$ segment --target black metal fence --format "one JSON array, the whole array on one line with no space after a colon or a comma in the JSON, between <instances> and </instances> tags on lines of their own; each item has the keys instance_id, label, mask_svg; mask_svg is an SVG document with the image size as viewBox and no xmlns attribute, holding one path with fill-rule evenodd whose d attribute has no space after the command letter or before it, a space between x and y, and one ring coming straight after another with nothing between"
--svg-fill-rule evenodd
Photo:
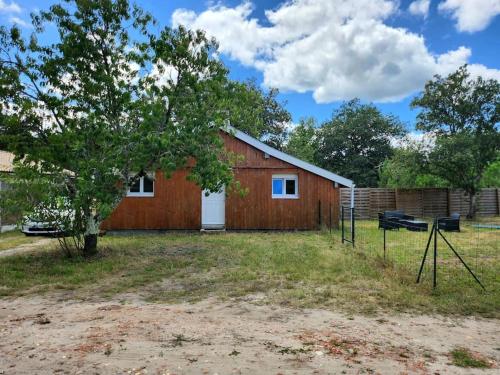
<instances>
[{"instance_id":1,"label":"black metal fence","mask_svg":"<svg viewBox=\"0 0 500 375\"><path fill-rule=\"evenodd\" d=\"M449 288L466 285L470 287L475 285L479 289L493 290L500 287L500 218L492 218L490 223L466 221L461 220L458 228L448 231L439 218L429 219L397 219L380 216L378 220L361 220L357 217L355 209L341 207L341 227L342 243L354 247L354 252L375 260L381 266L394 270L393 274L409 282L417 282L435 287Z\"/></svg>"},{"instance_id":2,"label":"black metal fence","mask_svg":"<svg viewBox=\"0 0 500 375\"><path fill-rule=\"evenodd\" d=\"M355 208L346 208L343 206L341 206L341 227L342 243L347 243L345 242L351 243L354 248L355 242Z\"/></svg>"}]
</instances>

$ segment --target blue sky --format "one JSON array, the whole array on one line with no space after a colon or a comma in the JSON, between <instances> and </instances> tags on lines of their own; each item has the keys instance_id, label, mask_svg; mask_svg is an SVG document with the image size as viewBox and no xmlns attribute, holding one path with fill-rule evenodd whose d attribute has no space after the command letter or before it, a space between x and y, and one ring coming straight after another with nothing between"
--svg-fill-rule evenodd
<instances>
[{"instance_id":1,"label":"blue sky","mask_svg":"<svg viewBox=\"0 0 500 375\"><path fill-rule=\"evenodd\" d=\"M230 69L231 78L239 80L254 78L260 85L278 87L281 91L280 96L296 122L303 116L313 116L322 121L330 117L332 112L343 101L356 96L367 102L374 102L383 112L397 115L413 130L416 112L409 109L411 98L433 74L447 74L463 63L469 63L472 74L500 79L500 0L418 0L414 1L376 0L345 1L341 0L249 1L232 0L212 1L176 0L137 0L137 3L153 14L161 26L183 24L193 28L202 28L220 41L221 51L220 57ZM23 1L0 0L0 22L4 24L29 22L29 11L47 7L54 1L27 0Z\"/></svg>"}]
</instances>

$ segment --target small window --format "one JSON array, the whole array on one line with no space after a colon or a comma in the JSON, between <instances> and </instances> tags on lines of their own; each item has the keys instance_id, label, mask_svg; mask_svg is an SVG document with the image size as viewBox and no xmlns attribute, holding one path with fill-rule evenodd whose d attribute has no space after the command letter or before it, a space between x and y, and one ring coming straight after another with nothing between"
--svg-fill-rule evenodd
<instances>
[{"instance_id":1,"label":"small window","mask_svg":"<svg viewBox=\"0 0 500 375\"><path fill-rule=\"evenodd\" d=\"M129 191L132 193L140 193L141 179L137 179L139 180L136 180L132 186L131 186Z\"/></svg>"},{"instance_id":2,"label":"small window","mask_svg":"<svg viewBox=\"0 0 500 375\"><path fill-rule=\"evenodd\" d=\"M298 175L273 175L272 180L272 198L277 199L294 199L298 198Z\"/></svg>"},{"instance_id":3,"label":"small window","mask_svg":"<svg viewBox=\"0 0 500 375\"><path fill-rule=\"evenodd\" d=\"M273 190L272 194L275 195L279 195L283 194L283 180L281 179L277 179L273 178L273 184L272 186Z\"/></svg>"},{"instance_id":4,"label":"small window","mask_svg":"<svg viewBox=\"0 0 500 375\"><path fill-rule=\"evenodd\" d=\"M154 197L154 182L153 178L147 175L144 175L134 182L134 183L130 188L126 196L133 197Z\"/></svg>"},{"instance_id":5,"label":"small window","mask_svg":"<svg viewBox=\"0 0 500 375\"><path fill-rule=\"evenodd\" d=\"M142 176L143 182L143 192L146 193L153 193L154 191L154 183L153 179L148 176L144 176L143 178Z\"/></svg>"},{"instance_id":6,"label":"small window","mask_svg":"<svg viewBox=\"0 0 500 375\"><path fill-rule=\"evenodd\" d=\"M288 195L295 195L296 184L296 180L295 179L293 180L286 180L286 189L285 194Z\"/></svg>"}]
</instances>

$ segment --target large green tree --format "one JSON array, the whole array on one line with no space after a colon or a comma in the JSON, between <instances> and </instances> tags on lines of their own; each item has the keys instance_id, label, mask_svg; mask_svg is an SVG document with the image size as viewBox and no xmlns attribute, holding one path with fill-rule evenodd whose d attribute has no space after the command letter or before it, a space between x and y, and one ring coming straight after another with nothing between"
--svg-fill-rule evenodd
<instances>
[{"instance_id":1,"label":"large green tree","mask_svg":"<svg viewBox=\"0 0 500 375\"><path fill-rule=\"evenodd\" d=\"M227 71L221 63L212 57L217 47L215 41L206 38L204 32L165 28L156 34L149 33L152 17L126 0L66 0L33 17L35 32L26 40L17 27L0 29L0 144L17 155L17 173L23 180L18 182L29 190L30 182L47 186L44 197L17 203L24 209L58 208L60 212L71 212L71 230L78 248L88 255L96 252L99 227L126 194L130 186L146 173L160 168L168 174L194 160L190 168L190 178L204 188L215 191L232 182L232 170L218 133L229 116L223 104L227 102ZM56 29L58 37L53 43L42 43L44 27L48 23Z\"/></svg>"},{"instance_id":2,"label":"large green tree","mask_svg":"<svg viewBox=\"0 0 500 375\"><path fill-rule=\"evenodd\" d=\"M285 103L278 100L279 89L272 88L266 91L257 86L254 80L250 80L245 82L232 81L228 83L228 90L229 96L227 104L231 125L240 130L252 136L261 140L272 147L282 150L287 138L287 128L291 120L291 116L285 107Z\"/></svg>"},{"instance_id":3,"label":"large green tree","mask_svg":"<svg viewBox=\"0 0 500 375\"><path fill-rule=\"evenodd\" d=\"M315 156L317 144L316 136L317 124L315 119L311 117L300 119L299 124L292 129L289 134L285 149L286 152L300 159L311 163L315 163Z\"/></svg>"},{"instance_id":4,"label":"large green tree","mask_svg":"<svg viewBox=\"0 0 500 375\"><path fill-rule=\"evenodd\" d=\"M481 187L489 188L490 187L496 187L496 188L500 187L500 154L495 161L491 163L485 171L483 175L483 177L481 181Z\"/></svg>"},{"instance_id":5,"label":"large green tree","mask_svg":"<svg viewBox=\"0 0 500 375\"><path fill-rule=\"evenodd\" d=\"M455 72L445 77L437 75L427 83L423 92L412 101L412 107L422 109L417 118L417 128L429 132L436 133L436 144L430 155L430 165L432 173L446 180L451 186L463 189L469 196L469 208L468 217L474 217L476 210L476 197L484 172L495 159L500 149L500 134L499 130L500 112L500 83L496 80L485 80L481 77L471 78L466 66L462 66Z\"/></svg>"},{"instance_id":6,"label":"large green tree","mask_svg":"<svg viewBox=\"0 0 500 375\"><path fill-rule=\"evenodd\" d=\"M437 187L444 187L448 186L447 181L431 173L429 162L429 155L431 148L427 143L419 141L412 141L408 140L404 144L395 148L392 157L384 161L379 170L379 186L393 188L414 188Z\"/></svg>"},{"instance_id":7,"label":"large green tree","mask_svg":"<svg viewBox=\"0 0 500 375\"><path fill-rule=\"evenodd\" d=\"M378 169L384 161L392 155L393 151L390 141L405 134L404 128L399 120L395 117L382 114L376 107L370 104L362 104L356 99L345 103L333 114L332 119L324 123L317 133L317 148L315 158L316 162L321 166L353 180L358 187L371 187L378 186Z\"/></svg>"}]
</instances>

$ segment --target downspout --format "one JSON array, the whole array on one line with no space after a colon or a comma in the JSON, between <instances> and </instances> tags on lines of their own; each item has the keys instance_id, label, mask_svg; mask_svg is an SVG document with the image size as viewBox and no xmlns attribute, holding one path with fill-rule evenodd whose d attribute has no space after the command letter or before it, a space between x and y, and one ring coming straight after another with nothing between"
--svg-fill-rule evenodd
<instances>
[{"instance_id":1,"label":"downspout","mask_svg":"<svg viewBox=\"0 0 500 375\"><path fill-rule=\"evenodd\" d=\"M354 203L355 205L354 194L355 184L351 184L350 196L351 200L350 204L350 208L354 208L355 207Z\"/></svg>"},{"instance_id":2,"label":"downspout","mask_svg":"<svg viewBox=\"0 0 500 375\"><path fill-rule=\"evenodd\" d=\"M355 212L354 207L355 209L355 200L354 196L355 190L355 184L353 183L351 184L350 195L351 200L350 207L350 212L351 226L350 224L351 230L351 241L354 248L355 240L355 218L354 216Z\"/></svg>"}]
</instances>

